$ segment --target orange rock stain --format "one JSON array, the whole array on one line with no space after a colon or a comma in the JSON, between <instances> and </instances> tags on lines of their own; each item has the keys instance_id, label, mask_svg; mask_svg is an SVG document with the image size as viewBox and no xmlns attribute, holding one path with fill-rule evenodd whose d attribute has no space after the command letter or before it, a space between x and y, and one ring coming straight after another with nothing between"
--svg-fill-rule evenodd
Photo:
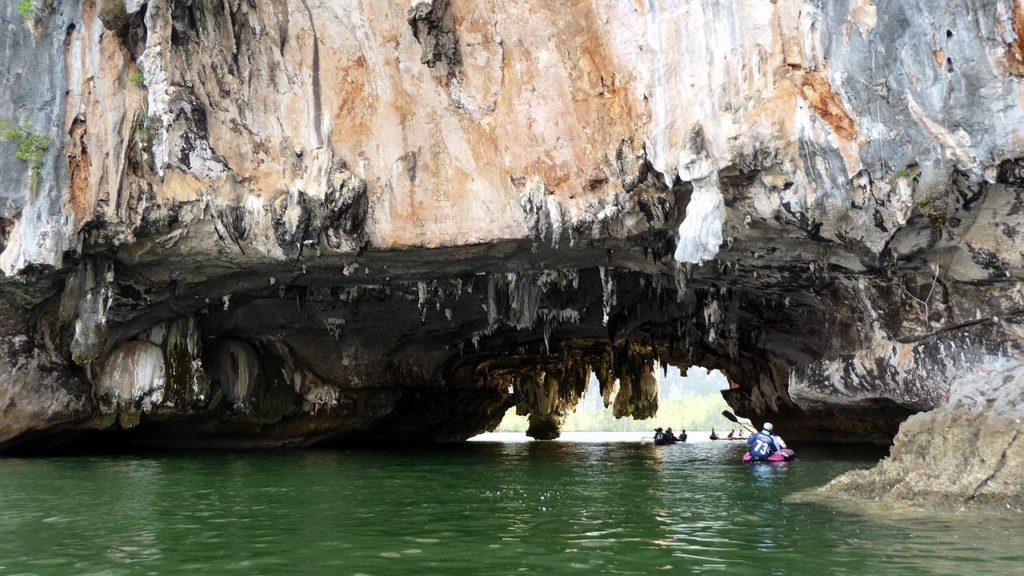
<instances>
[{"instance_id":1,"label":"orange rock stain","mask_svg":"<svg viewBox=\"0 0 1024 576\"><path fill-rule=\"evenodd\" d=\"M801 95L822 119L834 129L837 135L845 139L853 139L856 135L856 129L854 121L845 108L839 96L833 89L826 77L817 72L808 72L803 75L801 86Z\"/></svg>"}]
</instances>

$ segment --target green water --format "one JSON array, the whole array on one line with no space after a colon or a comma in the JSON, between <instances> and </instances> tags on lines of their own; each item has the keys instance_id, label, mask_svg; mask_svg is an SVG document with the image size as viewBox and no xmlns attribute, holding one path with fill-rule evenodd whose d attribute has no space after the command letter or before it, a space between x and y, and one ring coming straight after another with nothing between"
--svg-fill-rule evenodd
<instances>
[{"instance_id":1,"label":"green water","mask_svg":"<svg viewBox=\"0 0 1024 576\"><path fill-rule=\"evenodd\" d=\"M809 504L783 503L782 498L797 490L820 485L845 470L872 465L879 455L821 449L802 449L800 459L789 464L748 466L737 463L742 447L722 442L657 448L648 444L472 443L460 447L419 452L307 451L265 453L178 453L117 456L0 458L0 575L19 574L474 574L657 574L666 573L779 574L1024 574L1024 538L1019 519L976 520L941 517L878 518Z\"/></svg>"}]
</instances>

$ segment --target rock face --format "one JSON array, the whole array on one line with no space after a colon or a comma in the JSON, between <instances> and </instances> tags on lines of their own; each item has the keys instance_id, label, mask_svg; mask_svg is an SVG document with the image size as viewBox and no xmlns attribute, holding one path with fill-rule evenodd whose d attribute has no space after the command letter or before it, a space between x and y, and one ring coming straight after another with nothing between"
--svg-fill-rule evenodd
<instances>
[{"instance_id":1,"label":"rock face","mask_svg":"<svg viewBox=\"0 0 1024 576\"><path fill-rule=\"evenodd\" d=\"M0 116L50 144L34 156L19 153L23 137L0 142L0 347L0 447L44 445L74 438L182 445L264 445L460 439L495 425L510 405L530 417L533 436L554 437L594 371L615 414L648 417L657 411L656 362L721 368L733 382L726 398L741 415L772 419L787 438L889 441L907 415L941 405L951 383L986 366L1020 360L1024 268L1024 109L1021 87L1024 10L1018 1L762 2L594 0L583 2L416 0L412 2L38 0L24 17L9 2L0 8Z\"/></svg>"},{"instance_id":2,"label":"rock face","mask_svg":"<svg viewBox=\"0 0 1024 576\"><path fill-rule=\"evenodd\" d=\"M912 416L902 425L889 457L873 470L850 472L836 479L822 489L825 494L853 494L887 502L910 503L920 506L959 509L980 507L1024 512L1024 442L1018 441L1024 433L1024 368L1018 365L997 370L989 369L956 382L947 404L931 412Z\"/></svg>"}]
</instances>

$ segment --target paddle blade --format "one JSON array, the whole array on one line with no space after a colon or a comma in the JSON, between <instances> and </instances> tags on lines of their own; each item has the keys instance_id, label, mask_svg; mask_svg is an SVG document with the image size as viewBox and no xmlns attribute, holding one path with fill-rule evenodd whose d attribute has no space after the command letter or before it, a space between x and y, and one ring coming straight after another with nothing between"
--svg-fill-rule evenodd
<instances>
[{"instance_id":1,"label":"paddle blade","mask_svg":"<svg viewBox=\"0 0 1024 576\"><path fill-rule=\"evenodd\" d=\"M753 432L757 432L751 421L747 418L740 418L735 415L729 410L722 411L722 416L729 420L749 429L749 430Z\"/></svg>"}]
</instances>

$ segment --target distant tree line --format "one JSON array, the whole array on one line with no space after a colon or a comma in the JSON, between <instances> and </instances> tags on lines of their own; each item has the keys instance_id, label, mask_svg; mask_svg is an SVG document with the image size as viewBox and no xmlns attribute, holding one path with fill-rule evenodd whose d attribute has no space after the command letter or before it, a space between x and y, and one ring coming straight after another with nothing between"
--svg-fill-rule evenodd
<instances>
[{"instance_id":1,"label":"distant tree line","mask_svg":"<svg viewBox=\"0 0 1024 576\"><path fill-rule=\"evenodd\" d=\"M729 430L737 426L723 417L721 413L729 408L719 392L690 396L668 400L660 399L657 416L648 420L636 420L630 417L616 419L612 414L611 408L594 411L579 411L568 416L562 430L568 432L595 432L599 431L632 432L650 431L657 427L694 430L709 430L713 427L719 430ZM502 432L523 432L528 428L527 417L515 415L514 408L507 413L496 431Z\"/></svg>"}]
</instances>

